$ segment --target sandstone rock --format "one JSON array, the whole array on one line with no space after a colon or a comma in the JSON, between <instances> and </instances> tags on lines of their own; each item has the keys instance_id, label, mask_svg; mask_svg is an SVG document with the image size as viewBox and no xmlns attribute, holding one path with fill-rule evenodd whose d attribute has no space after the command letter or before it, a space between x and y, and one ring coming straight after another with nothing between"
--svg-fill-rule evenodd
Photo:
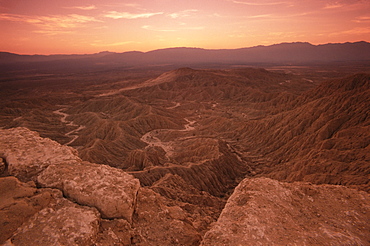
<instances>
[{"instance_id":1,"label":"sandstone rock","mask_svg":"<svg viewBox=\"0 0 370 246\"><path fill-rule=\"evenodd\" d=\"M18 127L20 128L4 129L0 129L0 151L8 164L8 170L9 174L17 177L23 181L27 181L33 178L44 169L51 164L70 163L81 161L77 155L77 151L71 147L63 146L52 140L45 138L41 138L38 133L31 131L26 128Z\"/></svg>"},{"instance_id":2,"label":"sandstone rock","mask_svg":"<svg viewBox=\"0 0 370 246\"><path fill-rule=\"evenodd\" d=\"M210 224L217 220L226 202L226 199L217 198L204 191L200 191L196 189L191 185L186 183L180 176L171 174L166 174L163 178L153 184L151 189L165 197L178 202L178 205L188 213L187 221L190 221L196 230L202 235L210 229Z\"/></svg>"},{"instance_id":3,"label":"sandstone rock","mask_svg":"<svg viewBox=\"0 0 370 246\"><path fill-rule=\"evenodd\" d=\"M257 178L255 179L244 179L237 187L227 203L219 218L210 231L206 233L201 245L210 245L214 246L221 245L367 245L370 241L370 194L341 186L323 185L314 185L307 183L284 183L266 178Z\"/></svg>"},{"instance_id":4,"label":"sandstone rock","mask_svg":"<svg viewBox=\"0 0 370 246\"><path fill-rule=\"evenodd\" d=\"M213 207L220 210L225 206L225 201L220 198L212 196L207 192L196 189L191 185L185 182L180 176L171 174L166 174L163 178L156 182L152 185L151 189L162 195L171 199L205 207Z\"/></svg>"},{"instance_id":5,"label":"sandstone rock","mask_svg":"<svg viewBox=\"0 0 370 246\"><path fill-rule=\"evenodd\" d=\"M80 162L82 163L67 164L51 165L40 174L37 179L38 183L43 187L47 187L60 189L66 197L70 198L80 204L96 207L101 213L103 218L122 218L131 221L136 199L136 195L141 183L130 175L119 169L104 165L100 165L87 162Z\"/></svg>"},{"instance_id":6,"label":"sandstone rock","mask_svg":"<svg viewBox=\"0 0 370 246\"><path fill-rule=\"evenodd\" d=\"M20 226L25 223L42 209L59 206L65 201L61 192L61 191L54 189L37 189L33 182L23 183L14 177L4 177L0 179L0 245L6 240L12 237L13 235ZM12 245L9 240L7 245Z\"/></svg>"},{"instance_id":7,"label":"sandstone rock","mask_svg":"<svg viewBox=\"0 0 370 246\"><path fill-rule=\"evenodd\" d=\"M0 175L2 175L6 169L6 164L3 159L4 158L0 158Z\"/></svg>"},{"instance_id":8,"label":"sandstone rock","mask_svg":"<svg viewBox=\"0 0 370 246\"><path fill-rule=\"evenodd\" d=\"M31 199L36 193L36 188L24 183L22 183L14 177L5 177L0 179L0 244L7 240L20 225L40 209L32 203Z\"/></svg>"},{"instance_id":9,"label":"sandstone rock","mask_svg":"<svg viewBox=\"0 0 370 246\"><path fill-rule=\"evenodd\" d=\"M102 219L100 225L101 231L98 236L98 238L94 245L97 246L125 245L140 245L140 242L144 241L134 228L132 228L130 224L125 220L121 219L108 220Z\"/></svg>"},{"instance_id":10,"label":"sandstone rock","mask_svg":"<svg viewBox=\"0 0 370 246\"><path fill-rule=\"evenodd\" d=\"M138 193L137 203L137 207L134 214L133 225L137 230L137 234L141 235L140 242L136 242L140 245L159 245L199 245L201 238L200 234L196 231L191 222L186 219L187 215L185 211L178 206L172 204L172 206L166 202L165 198L147 188L141 188Z\"/></svg>"},{"instance_id":11,"label":"sandstone rock","mask_svg":"<svg viewBox=\"0 0 370 246\"><path fill-rule=\"evenodd\" d=\"M16 246L29 245L48 246L53 245L93 245L99 230L99 221L100 217L98 211L94 208L79 206L65 199L61 198L61 202L57 206L45 208L37 213L29 220L19 227L16 233L10 240L11 243Z\"/></svg>"}]
</instances>

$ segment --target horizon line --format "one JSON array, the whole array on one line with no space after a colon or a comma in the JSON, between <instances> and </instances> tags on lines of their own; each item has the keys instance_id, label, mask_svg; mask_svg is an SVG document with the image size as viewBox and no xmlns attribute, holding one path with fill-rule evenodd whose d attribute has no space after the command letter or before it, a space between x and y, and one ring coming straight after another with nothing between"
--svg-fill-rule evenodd
<instances>
[{"instance_id":1,"label":"horizon line","mask_svg":"<svg viewBox=\"0 0 370 246\"><path fill-rule=\"evenodd\" d=\"M119 52L113 52L108 50L96 52L94 53L53 53L47 54L35 53L31 54L10 52L11 51L1 51L0 49L0 53L6 53L24 56L75 56L94 55L104 53L120 54L132 52L147 53L155 51L173 49L196 49L213 51L222 50L233 50L253 48L260 47L268 47L276 45L289 44L308 44L314 46L330 45L341 44L346 44L350 43L351 44L364 42L365 43L370 43L370 41L360 40L359 41L355 41L351 42L350 41L342 42L331 42L325 43L315 44L305 41L300 41L286 42L276 43L265 45L258 45L246 47L234 48L216 48L214 49L197 47L183 46L166 47L162 48L155 49L147 51L131 50Z\"/></svg>"}]
</instances>

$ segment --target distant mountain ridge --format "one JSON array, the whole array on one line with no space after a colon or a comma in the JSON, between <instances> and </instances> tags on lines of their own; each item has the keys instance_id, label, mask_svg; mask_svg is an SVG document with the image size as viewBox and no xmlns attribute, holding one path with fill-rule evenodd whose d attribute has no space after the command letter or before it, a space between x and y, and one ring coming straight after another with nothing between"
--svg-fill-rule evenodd
<instances>
[{"instance_id":1,"label":"distant mountain ridge","mask_svg":"<svg viewBox=\"0 0 370 246\"><path fill-rule=\"evenodd\" d=\"M160 49L147 52L132 51L120 53L108 52L106 51L94 54L76 55L22 55L5 52L0 52L0 69L14 69L15 64L16 70L25 69L32 69L46 66L57 69L61 69L71 67L107 67L149 65L181 65L204 64L244 64L248 65L259 64L288 64L299 65L317 63L344 62L357 62L370 61L370 43L363 41L351 43L342 43L315 45L306 42L284 43L276 44L268 46L258 46L246 48L234 49L213 49L191 48L184 47Z\"/></svg>"}]
</instances>

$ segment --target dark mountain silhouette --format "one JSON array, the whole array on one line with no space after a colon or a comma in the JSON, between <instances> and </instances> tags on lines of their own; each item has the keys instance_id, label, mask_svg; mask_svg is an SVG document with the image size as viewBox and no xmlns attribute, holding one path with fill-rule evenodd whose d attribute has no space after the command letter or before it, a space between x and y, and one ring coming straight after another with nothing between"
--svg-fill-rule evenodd
<instances>
[{"instance_id":1,"label":"dark mountain silhouette","mask_svg":"<svg viewBox=\"0 0 370 246\"><path fill-rule=\"evenodd\" d=\"M121 53L101 52L96 54L76 55L21 55L4 52L0 52L0 70L4 71L11 70L37 69L58 70L73 70L88 69L95 70L99 68L140 66L167 65L186 66L206 64L250 65L269 64L293 64L297 65L319 63L346 62L357 62L370 61L370 43L362 41L360 42L350 43L315 45L306 42L286 43L277 44L269 46L258 46L249 48L210 50L198 48L172 48L155 50L147 52L142 52L134 51Z\"/></svg>"}]
</instances>

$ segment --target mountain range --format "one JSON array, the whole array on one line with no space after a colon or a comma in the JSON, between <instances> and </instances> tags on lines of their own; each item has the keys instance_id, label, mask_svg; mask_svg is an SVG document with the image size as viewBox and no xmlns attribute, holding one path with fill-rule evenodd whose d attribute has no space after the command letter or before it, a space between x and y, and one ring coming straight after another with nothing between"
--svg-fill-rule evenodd
<instances>
[{"instance_id":1,"label":"mountain range","mask_svg":"<svg viewBox=\"0 0 370 246\"><path fill-rule=\"evenodd\" d=\"M47 70L70 69L94 69L116 67L149 66L161 66L165 65L186 66L202 65L206 64L223 65L264 65L268 64L277 65L307 65L321 63L346 62L366 62L370 61L370 43L363 41L351 43L342 43L315 45L306 42L284 43L267 46L258 46L246 48L234 49L214 49L188 48L184 47L160 49L147 52L134 51L119 53L109 52L107 51L94 54L76 55L22 55L5 52L0 52L0 71L32 69L40 69L40 67Z\"/></svg>"}]
</instances>

